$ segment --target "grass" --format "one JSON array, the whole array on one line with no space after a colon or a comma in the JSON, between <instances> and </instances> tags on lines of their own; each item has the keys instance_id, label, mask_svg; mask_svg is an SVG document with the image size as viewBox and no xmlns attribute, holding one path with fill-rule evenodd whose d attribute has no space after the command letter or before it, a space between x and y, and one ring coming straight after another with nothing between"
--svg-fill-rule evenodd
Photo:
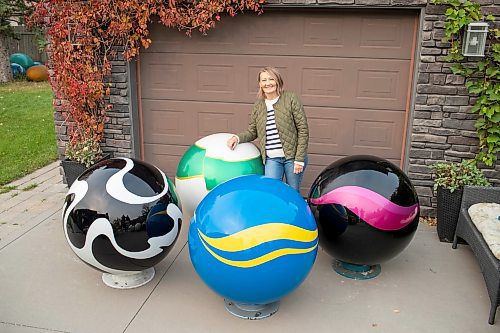
<instances>
[{"instance_id":1,"label":"grass","mask_svg":"<svg viewBox=\"0 0 500 333\"><path fill-rule=\"evenodd\" d=\"M57 159L57 147L53 116L52 93L50 85L46 82L39 83L33 82L16 81L0 85L0 187L52 162Z\"/></svg>"},{"instance_id":2,"label":"grass","mask_svg":"<svg viewBox=\"0 0 500 333\"><path fill-rule=\"evenodd\" d=\"M31 183L33 184L30 184L27 186L21 189L23 191L29 191L37 187L39 185L35 183Z\"/></svg>"},{"instance_id":3,"label":"grass","mask_svg":"<svg viewBox=\"0 0 500 333\"><path fill-rule=\"evenodd\" d=\"M15 186L0 186L0 194L7 193L13 190L14 190L18 188Z\"/></svg>"}]
</instances>

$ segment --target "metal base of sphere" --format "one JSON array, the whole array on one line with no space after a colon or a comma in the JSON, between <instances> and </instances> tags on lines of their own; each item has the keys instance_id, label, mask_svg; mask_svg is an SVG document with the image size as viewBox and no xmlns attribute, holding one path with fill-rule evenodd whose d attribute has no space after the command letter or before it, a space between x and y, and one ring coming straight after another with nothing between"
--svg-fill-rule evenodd
<instances>
[{"instance_id":1,"label":"metal base of sphere","mask_svg":"<svg viewBox=\"0 0 500 333\"><path fill-rule=\"evenodd\" d=\"M335 272L345 277L356 280L364 280L371 279L376 277L380 274L381 270L381 266L377 264L375 265L366 265L349 263L338 260L333 260L332 266Z\"/></svg>"},{"instance_id":2,"label":"metal base of sphere","mask_svg":"<svg viewBox=\"0 0 500 333\"><path fill-rule=\"evenodd\" d=\"M135 272L128 274L115 274L103 273L102 278L103 282L108 286L112 288L121 289L131 289L139 287L144 285L151 281L154 277L155 271L153 267L151 267L143 271Z\"/></svg>"},{"instance_id":3,"label":"metal base of sphere","mask_svg":"<svg viewBox=\"0 0 500 333\"><path fill-rule=\"evenodd\" d=\"M240 318L252 320L256 320L263 319L269 317L278 311L280 301L278 301L266 304L247 304L239 303L231 301L224 299L226 309L233 315Z\"/></svg>"}]
</instances>

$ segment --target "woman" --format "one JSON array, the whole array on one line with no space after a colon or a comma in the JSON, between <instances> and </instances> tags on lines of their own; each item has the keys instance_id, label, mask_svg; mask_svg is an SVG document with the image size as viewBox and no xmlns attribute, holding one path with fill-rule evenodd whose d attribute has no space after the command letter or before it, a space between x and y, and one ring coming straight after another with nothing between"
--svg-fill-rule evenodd
<instances>
[{"instance_id":1,"label":"woman","mask_svg":"<svg viewBox=\"0 0 500 333\"><path fill-rule=\"evenodd\" d=\"M307 120L302 104L294 93L283 91L283 80L277 69L272 67L265 67L259 73L258 78L259 88L258 99L255 103L251 115L251 119L247 131L240 133L236 136L231 137L227 142L228 148L233 149L241 142L249 142L259 138L262 157L265 167L265 176L281 180L285 176L287 184L299 191L302 179L307 162L307 151L309 135Z\"/></svg>"}]
</instances>

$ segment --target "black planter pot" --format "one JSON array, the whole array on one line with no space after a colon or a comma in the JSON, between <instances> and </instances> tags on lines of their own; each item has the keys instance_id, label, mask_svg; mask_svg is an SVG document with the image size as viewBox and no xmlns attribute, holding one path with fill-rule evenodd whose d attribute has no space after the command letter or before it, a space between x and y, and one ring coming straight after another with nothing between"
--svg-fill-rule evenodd
<instances>
[{"instance_id":1,"label":"black planter pot","mask_svg":"<svg viewBox=\"0 0 500 333\"><path fill-rule=\"evenodd\" d=\"M437 193L437 230L438 236L441 242L453 242L453 240L457 223L462 199L463 189L458 189L453 192L438 186Z\"/></svg>"},{"instance_id":2,"label":"black planter pot","mask_svg":"<svg viewBox=\"0 0 500 333\"><path fill-rule=\"evenodd\" d=\"M74 182L87 168L85 165L75 161L66 159L61 161L61 165L63 169L64 175L63 179L69 189ZM111 158L111 154L105 154L101 159L96 162L97 163L103 160Z\"/></svg>"}]
</instances>

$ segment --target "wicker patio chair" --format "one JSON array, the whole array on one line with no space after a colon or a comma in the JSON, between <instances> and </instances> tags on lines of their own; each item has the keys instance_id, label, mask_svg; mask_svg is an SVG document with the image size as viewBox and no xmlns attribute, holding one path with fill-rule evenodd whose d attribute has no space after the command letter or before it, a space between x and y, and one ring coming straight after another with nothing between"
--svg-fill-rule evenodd
<instances>
[{"instance_id":1,"label":"wicker patio chair","mask_svg":"<svg viewBox=\"0 0 500 333\"><path fill-rule=\"evenodd\" d=\"M495 321L496 310L500 303L500 260L495 257L484 240L481 233L477 229L473 223L468 213L469 207L476 203L500 203L500 187L489 187L467 186L464 189L460 212L452 248L456 250L458 238L463 239L471 248L479 263L486 285L491 303L489 318L488 323L493 325Z\"/></svg>"}]
</instances>

